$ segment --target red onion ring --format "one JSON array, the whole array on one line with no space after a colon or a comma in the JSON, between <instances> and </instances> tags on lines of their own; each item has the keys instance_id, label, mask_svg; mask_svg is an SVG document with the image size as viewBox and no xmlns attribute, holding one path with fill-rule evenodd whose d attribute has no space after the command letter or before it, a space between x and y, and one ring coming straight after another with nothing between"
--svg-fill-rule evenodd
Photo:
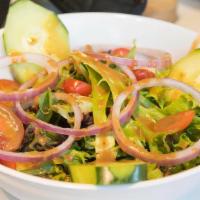
<instances>
[{"instance_id":1,"label":"red onion ring","mask_svg":"<svg viewBox=\"0 0 200 200\"><path fill-rule=\"evenodd\" d=\"M137 81L136 78L135 74L134 74L128 66L124 65L120 65L118 66L130 79L131 80L133 81L131 82L135 82ZM58 63L59 67L62 67L69 64L69 60L63 60ZM105 59L104 54L102 57L99 53L96 57L95 55L95 61L97 58L97 60L101 60ZM91 54L87 54L87 55L91 56ZM92 56L93 57L94 59L94 56Z\"/></svg>"},{"instance_id":2,"label":"red onion ring","mask_svg":"<svg viewBox=\"0 0 200 200\"><path fill-rule=\"evenodd\" d=\"M52 87L55 85L58 78L58 66L56 62L50 58L49 57L37 54L28 53L24 53L19 55L13 56L9 56L0 58L0 63L1 67L7 67L13 63L28 62L37 64L45 68L48 74L47 78L43 83L38 86L37 87L19 91L10 92L0 91L0 101L15 101L31 99L45 91L48 87ZM35 78L35 82L39 76L41 76L42 73L41 73Z\"/></svg>"},{"instance_id":3,"label":"red onion ring","mask_svg":"<svg viewBox=\"0 0 200 200\"><path fill-rule=\"evenodd\" d=\"M65 141L60 145L52 149L40 152L27 152L23 153L11 152L0 150L0 158L3 160L18 162L42 162L50 160L58 156L71 147L72 143L74 142L74 138L73 136L69 136L67 140Z\"/></svg>"},{"instance_id":4,"label":"red onion ring","mask_svg":"<svg viewBox=\"0 0 200 200\"><path fill-rule=\"evenodd\" d=\"M127 62L123 62L122 64L121 59L125 59L120 57L115 57L108 54L91 53L87 53L87 55L91 56L96 59L99 60L110 60L110 61L115 63L119 65L117 66L134 82L136 82L137 81L135 76L134 74L128 66L133 64L133 62L136 62L132 59L128 59L128 64Z\"/></svg>"},{"instance_id":5,"label":"red onion ring","mask_svg":"<svg viewBox=\"0 0 200 200\"><path fill-rule=\"evenodd\" d=\"M59 68L65 66L67 66L69 64L69 60L67 59L60 61L58 63Z\"/></svg>"},{"instance_id":6,"label":"red onion ring","mask_svg":"<svg viewBox=\"0 0 200 200\"><path fill-rule=\"evenodd\" d=\"M164 54L163 52L163 57L158 57L151 58L153 57L147 56L148 57L142 56L145 58L141 59L137 59L137 56L136 59L125 58L123 57L112 56L108 54L98 53L87 53L87 55L89 55L99 60L105 60L103 59L109 60L114 63L120 66L131 66L131 68L138 67L143 67L143 66L147 67L151 67L156 68L159 70L170 66L172 63L170 55L166 53Z\"/></svg>"},{"instance_id":7,"label":"red onion ring","mask_svg":"<svg viewBox=\"0 0 200 200\"><path fill-rule=\"evenodd\" d=\"M126 58L122 57L112 56L108 54L102 53L96 53L92 51L90 52L86 51L85 53L99 60L105 60L103 59L109 60L114 63L115 63L120 66L120 65L125 66L138 67L153 67L159 70L163 69L164 68L169 67L172 63L171 55L167 52L159 50L153 49L141 48L137 48L136 54L136 58L134 59ZM97 50L99 49L109 50L112 49L117 47L112 47L104 46L106 47L101 46L101 48L97 47L95 47L95 51L99 51Z\"/></svg>"},{"instance_id":8,"label":"red onion ring","mask_svg":"<svg viewBox=\"0 0 200 200\"><path fill-rule=\"evenodd\" d=\"M69 136L63 143L56 147L42 152L33 152L19 153L11 152L0 150L0 157L3 161L4 160L19 162L42 162L53 159L54 158L58 156L64 152L69 149L75 140L75 137L73 136ZM79 107L73 98L73 96L66 95L62 93L57 93L55 94L57 98L62 99L72 105L75 117L74 126L75 129L79 129L81 125L82 115Z\"/></svg>"},{"instance_id":9,"label":"red onion ring","mask_svg":"<svg viewBox=\"0 0 200 200\"><path fill-rule=\"evenodd\" d=\"M167 166L180 164L193 159L200 155L200 140L193 145L183 150L176 152L165 154L161 154L150 152L128 140L124 134L118 119L120 115L120 109L124 101L131 93L134 98L136 92L143 88L147 88L155 86L164 86L176 88L181 90L189 94L199 102L200 102L200 92L190 86L186 84L169 78L163 79L151 79L143 81L138 82L134 87L135 88L130 88L125 91L118 96L114 103L112 113L112 123L115 137L119 145L122 149L124 151L130 155L147 162L153 162L158 164L162 166ZM132 107L132 111L134 111L134 107Z\"/></svg>"},{"instance_id":10,"label":"red onion ring","mask_svg":"<svg viewBox=\"0 0 200 200\"><path fill-rule=\"evenodd\" d=\"M17 102L15 107L17 115L18 115L23 122L23 123L27 124L31 123L35 126L44 130L56 133L63 135L69 135L77 137L81 137L94 135L98 134L111 130L112 128L111 120L109 120L106 122L98 126L97 125L93 125L87 128L79 129L74 128L74 129L69 128L65 128L50 124L38 119L35 117L25 112L22 107L20 103L21 102ZM135 102L132 98L122 112L120 116L120 122L123 123L127 121L131 115L132 113L132 106L133 106Z\"/></svg>"},{"instance_id":11,"label":"red onion ring","mask_svg":"<svg viewBox=\"0 0 200 200\"><path fill-rule=\"evenodd\" d=\"M72 95L74 94L69 94L58 92L54 94L56 98L56 99L65 101L71 104L74 112L75 114L74 128L79 129L80 129L81 125L81 122L83 118L83 116L78 105L77 104L74 96Z\"/></svg>"}]
</instances>

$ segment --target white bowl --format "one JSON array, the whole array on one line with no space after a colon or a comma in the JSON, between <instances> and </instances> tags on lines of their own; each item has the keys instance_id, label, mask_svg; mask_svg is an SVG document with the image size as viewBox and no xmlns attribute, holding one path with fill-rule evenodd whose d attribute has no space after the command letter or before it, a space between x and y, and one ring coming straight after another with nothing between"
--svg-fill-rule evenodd
<instances>
[{"instance_id":1,"label":"white bowl","mask_svg":"<svg viewBox=\"0 0 200 200\"><path fill-rule=\"evenodd\" d=\"M136 199L161 200L173 200L182 199L188 194L192 193L193 189L200 197L199 183L200 179L200 166L181 173L157 180L141 182L136 184L112 186L104 186L84 185L69 183L54 181L32 176L22 173L16 171L0 165L0 187L22 200L35 200L39 199L44 200L95 200L100 200L104 199L115 200L131 200ZM134 38L137 40L137 45L141 47L157 48L169 51L175 60L187 53L191 46L192 42L196 36L196 33L169 23L142 17L123 14L95 13L78 13L76 14L68 14L60 15L61 19L68 29L70 34L71 46L74 48L88 44L98 44L121 45L125 46L131 44ZM1 69L0 76L9 77L9 74ZM0 41L0 54L3 55L3 52Z\"/></svg>"}]
</instances>

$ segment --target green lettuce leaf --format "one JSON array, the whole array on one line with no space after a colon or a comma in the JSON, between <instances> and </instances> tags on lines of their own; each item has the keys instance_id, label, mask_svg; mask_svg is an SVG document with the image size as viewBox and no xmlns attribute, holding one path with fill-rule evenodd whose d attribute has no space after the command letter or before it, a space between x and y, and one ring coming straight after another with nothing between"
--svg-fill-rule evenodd
<instances>
[{"instance_id":1,"label":"green lettuce leaf","mask_svg":"<svg viewBox=\"0 0 200 200\"><path fill-rule=\"evenodd\" d=\"M46 178L54 180L69 182L71 181L70 175L68 174L66 169L60 164L55 164L54 161L49 161L44 163L40 166L36 168L24 170L21 172L27 173L32 175Z\"/></svg>"},{"instance_id":2,"label":"green lettuce leaf","mask_svg":"<svg viewBox=\"0 0 200 200\"><path fill-rule=\"evenodd\" d=\"M107 121L106 109L109 96L110 92L108 86L103 82L101 82L101 76L91 69L88 68L89 73L89 77L92 85L92 92L91 97L92 95L93 114L94 122L95 124L99 124L103 123Z\"/></svg>"},{"instance_id":3,"label":"green lettuce leaf","mask_svg":"<svg viewBox=\"0 0 200 200\"><path fill-rule=\"evenodd\" d=\"M162 177L165 175L163 173L158 166L155 165L157 164L148 164L147 167L148 170L147 171L148 173L147 174L148 180L157 179Z\"/></svg>"},{"instance_id":4,"label":"green lettuce leaf","mask_svg":"<svg viewBox=\"0 0 200 200\"><path fill-rule=\"evenodd\" d=\"M39 101L39 109L36 115L37 118L46 122L49 122L52 116L52 112L51 107L53 103L53 98L52 94L50 90L47 90L46 92L41 95L40 94Z\"/></svg>"},{"instance_id":5,"label":"green lettuce leaf","mask_svg":"<svg viewBox=\"0 0 200 200\"><path fill-rule=\"evenodd\" d=\"M133 120L130 120L127 124L123 126L123 129L124 133L129 139L130 140L135 143L139 145L140 146L144 147L144 145L146 141L145 136L141 133L138 130L137 122Z\"/></svg>"},{"instance_id":6,"label":"green lettuce leaf","mask_svg":"<svg viewBox=\"0 0 200 200\"><path fill-rule=\"evenodd\" d=\"M66 79L70 78L70 69L66 66L62 66L64 67L60 68L59 73L59 80L56 86L56 89L61 89L63 84Z\"/></svg>"},{"instance_id":7,"label":"green lettuce leaf","mask_svg":"<svg viewBox=\"0 0 200 200\"><path fill-rule=\"evenodd\" d=\"M68 123L71 124L74 122L74 115L71 115L71 113L73 113L72 107L68 104L54 104L56 105L52 105L51 108L52 110L60 115L67 120Z\"/></svg>"},{"instance_id":8,"label":"green lettuce leaf","mask_svg":"<svg viewBox=\"0 0 200 200\"><path fill-rule=\"evenodd\" d=\"M188 98L188 95L181 95L179 98L171 102L170 103L170 104L165 107L164 107L162 111L167 115L171 115L181 112L187 111L193 109L195 105L195 103Z\"/></svg>"},{"instance_id":9,"label":"green lettuce leaf","mask_svg":"<svg viewBox=\"0 0 200 200\"><path fill-rule=\"evenodd\" d=\"M114 99L130 84L130 80L128 79L126 75L120 72L115 70L100 62L96 62L94 61L84 54L80 53L76 52L78 53L74 53L70 56L80 65L81 62L86 68L90 68L92 69L102 77L102 81L105 81L108 85L110 88L113 98Z\"/></svg>"},{"instance_id":10,"label":"green lettuce leaf","mask_svg":"<svg viewBox=\"0 0 200 200\"><path fill-rule=\"evenodd\" d=\"M127 58L134 59L136 54L137 47L136 44L136 40L134 40L133 43L133 45L129 52L127 56Z\"/></svg>"},{"instance_id":11,"label":"green lettuce leaf","mask_svg":"<svg viewBox=\"0 0 200 200\"><path fill-rule=\"evenodd\" d=\"M93 70L89 68L88 67L89 76L92 86L92 95L91 93L92 98L93 110L93 114L94 124L101 124L107 121L107 116L106 111L108 100L110 93L109 87L108 86L106 82L102 81L102 79L100 75ZM96 153L99 153L103 151L108 150L112 151L112 148L115 144L115 140L113 136L108 132L109 133L104 133L103 137L102 135L97 136L96 135L95 146ZM104 142L107 145L102 145Z\"/></svg>"}]
</instances>

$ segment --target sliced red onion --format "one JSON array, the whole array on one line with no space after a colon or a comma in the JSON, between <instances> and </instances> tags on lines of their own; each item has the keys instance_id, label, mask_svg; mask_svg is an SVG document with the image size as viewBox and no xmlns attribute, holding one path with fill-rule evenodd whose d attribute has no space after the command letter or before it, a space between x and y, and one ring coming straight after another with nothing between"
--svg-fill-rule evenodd
<instances>
[{"instance_id":1,"label":"sliced red onion","mask_svg":"<svg viewBox=\"0 0 200 200\"><path fill-rule=\"evenodd\" d=\"M172 64L172 60L171 55L167 52L155 49L141 48L137 48L135 59L126 58L122 57L112 56L108 54L104 53L96 53L99 52L106 51L117 48L116 46L100 45L102 46L92 46L93 49L94 47L94 51L85 51L85 53L97 59L101 59L102 60L107 59L114 63L115 63L120 66L120 65L124 66L139 67L153 67L159 70L168 67Z\"/></svg>"},{"instance_id":2,"label":"sliced red onion","mask_svg":"<svg viewBox=\"0 0 200 200\"><path fill-rule=\"evenodd\" d=\"M19 153L11 152L0 150L0 159L5 160L19 162L42 162L53 159L54 158L60 155L64 152L69 149L75 140L75 137L73 136L69 136L62 144L52 149L40 152L33 152ZM61 99L67 102L72 105L72 108L74 112L75 119L74 123L74 127L75 129L79 129L81 125L82 117L82 115L79 107L73 98L73 96L70 96L63 93L56 93L55 96L59 99Z\"/></svg>"},{"instance_id":3,"label":"sliced red onion","mask_svg":"<svg viewBox=\"0 0 200 200\"><path fill-rule=\"evenodd\" d=\"M59 68L65 66L67 66L69 64L69 60L68 59L64 59L66 60L63 60L59 62L58 63Z\"/></svg>"},{"instance_id":4,"label":"sliced red onion","mask_svg":"<svg viewBox=\"0 0 200 200\"><path fill-rule=\"evenodd\" d=\"M26 153L11 152L0 150L0 159L9 161L20 162L42 162L53 159L54 158L58 156L68 149L70 148L74 141L75 141L73 136L69 136L67 140L65 141L60 145L52 149L46 151L38 152L24 152Z\"/></svg>"},{"instance_id":5,"label":"sliced red onion","mask_svg":"<svg viewBox=\"0 0 200 200\"><path fill-rule=\"evenodd\" d=\"M56 62L50 58L49 57L37 54L28 53L24 53L19 55L13 56L9 56L0 58L0 66L3 67L7 67L10 65L15 63L26 62L37 64L44 68L47 72L48 74L46 80L41 84L36 87L24 90L11 92L0 91L0 101L15 101L31 99L45 91L48 87L52 87L55 85L58 78L58 66ZM39 73L37 77L32 79L31 83L34 83L33 79L34 80L36 81L41 75L43 73ZM30 86L30 81L29 84Z\"/></svg>"},{"instance_id":6,"label":"sliced red onion","mask_svg":"<svg viewBox=\"0 0 200 200\"><path fill-rule=\"evenodd\" d=\"M134 74L127 65L119 65L119 67L130 79L134 82L136 82L136 78ZM86 54L91 56L98 60L100 60L109 59L107 55L101 54L97 54L94 53L90 54ZM58 63L59 67L65 66L65 65L69 64L69 60L65 60L61 61Z\"/></svg>"},{"instance_id":7,"label":"sliced red onion","mask_svg":"<svg viewBox=\"0 0 200 200\"><path fill-rule=\"evenodd\" d=\"M147 162L151 162L156 163L162 166L175 165L180 164L193 159L200 155L200 140L193 145L183 150L176 152L165 154L161 154L149 152L143 148L132 142L124 135L119 119L120 113L120 109L123 103L128 96L132 94L133 97L135 97L135 93L141 89L146 88L157 86L164 86L176 88L181 90L189 94L194 98L200 103L200 92L190 86L186 84L169 78L163 79L152 79L141 81L135 85L133 89L128 89L124 92L119 95L115 101L112 112L112 123L115 137L119 145L122 149L124 151L130 155ZM132 111L134 111L134 107L132 107Z\"/></svg>"},{"instance_id":8,"label":"sliced red onion","mask_svg":"<svg viewBox=\"0 0 200 200\"><path fill-rule=\"evenodd\" d=\"M79 107L77 103L76 102L75 97L71 94L69 94L58 92L54 94L56 98L56 99L65 101L66 102L67 102L72 105L73 110L75 114L74 128L76 129L80 129L81 125L81 122L83 118L83 116Z\"/></svg>"},{"instance_id":9,"label":"sliced red onion","mask_svg":"<svg viewBox=\"0 0 200 200\"><path fill-rule=\"evenodd\" d=\"M154 58L150 56L142 56L143 58L137 56L135 57L137 58L133 59L122 57L112 56L108 54L98 53L86 53L89 55L99 60L105 60L103 59L109 60L114 63L120 66L130 66L131 68L138 67L148 67L152 68L152 67L157 69L160 70L164 68L169 67L172 63L170 54L165 53L164 52L162 57L154 57Z\"/></svg>"},{"instance_id":10,"label":"sliced red onion","mask_svg":"<svg viewBox=\"0 0 200 200\"><path fill-rule=\"evenodd\" d=\"M137 80L135 74L134 75L133 71L131 71L129 67L125 65L119 65L120 69L130 78L131 81L132 79L132 82L136 82Z\"/></svg>"},{"instance_id":11,"label":"sliced red onion","mask_svg":"<svg viewBox=\"0 0 200 200\"><path fill-rule=\"evenodd\" d=\"M142 67L155 68L158 70L162 70L171 66L172 64L172 59L171 55L167 52L159 50L154 49L150 49L140 48L138 50L138 54L136 54L136 59L138 62L138 66ZM145 64L146 63L148 64Z\"/></svg>"},{"instance_id":12,"label":"sliced red onion","mask_svg":"<svg viewBox=\"0 0 200 200\"><path fill-rule=\"evenodd\" d=\"M134 67L134 70L143 69L154 73L155 75L156 71L156 68L152 67L138 66Z\"/></svg>"},{"instance_id":13,"label":"sliced red onion","mask_svg":"<svg viewBox=\"0 0 200 200\"><path fill-rule=\"evenodd\" d=\"M35 126L44 130L56 133L63 135L71 135L77 137L81 137L94 135L102 133L108 131L112 129L112 125L110 120L109 120L105 123L102 124L98 126L97 125L93 125L87 128L79 129L74 128L74 129L69 128L65 128L50 124L38 119L35 117L25 112L20 103L21 102L17 102L16 105L16 112L17 114L23 122L23 123L27 124L31 123ZM129 118L132 112L131 113L133 104L134 106L135 100L133 99L132 98L122 112L120 116L120 122L122 123L126 122Z\"/></svg>"}]
</instances>

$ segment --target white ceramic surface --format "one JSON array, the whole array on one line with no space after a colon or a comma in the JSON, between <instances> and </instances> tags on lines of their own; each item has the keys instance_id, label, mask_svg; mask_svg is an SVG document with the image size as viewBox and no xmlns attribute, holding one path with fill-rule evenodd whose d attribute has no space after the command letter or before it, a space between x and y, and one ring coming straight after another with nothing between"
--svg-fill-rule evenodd
<instances>
[{"instance_id":1,"label":"white ceramic surface","mask_svg":"<svg viewBox=\"0 0 200 200\"><path fill-rule=\"evenodd\" d=\"M200 167L197 167L182 173L153 181L147 181L132 185L104 186L104 187L89 185L80 185L53 181L32 176L18 172L0 165L0 187L22 200L35 200L39 199L44 200L53 200L57 199L62 200L108 200L123 200L121 199L130 200L136 199L141 200L145 199L152 200L183 200L187 195L189 200L190 195L194 190L200 197L200 188L199 184L200 178ZM141 17L132 16L123 14L87 13L83 14L71 14L61 15L60 18L68 28L70 34L71 46L74 48L88 43L93 44L128 45L132 43L133 39L137 39L138 46L143 47L157 48L169 51L173 56L175 60L185 54L190 48L192 42L196 36L196 33L168 23ZM0 74L3 76L9 76L1 68Z\"/></svg>"}]
</instances>

